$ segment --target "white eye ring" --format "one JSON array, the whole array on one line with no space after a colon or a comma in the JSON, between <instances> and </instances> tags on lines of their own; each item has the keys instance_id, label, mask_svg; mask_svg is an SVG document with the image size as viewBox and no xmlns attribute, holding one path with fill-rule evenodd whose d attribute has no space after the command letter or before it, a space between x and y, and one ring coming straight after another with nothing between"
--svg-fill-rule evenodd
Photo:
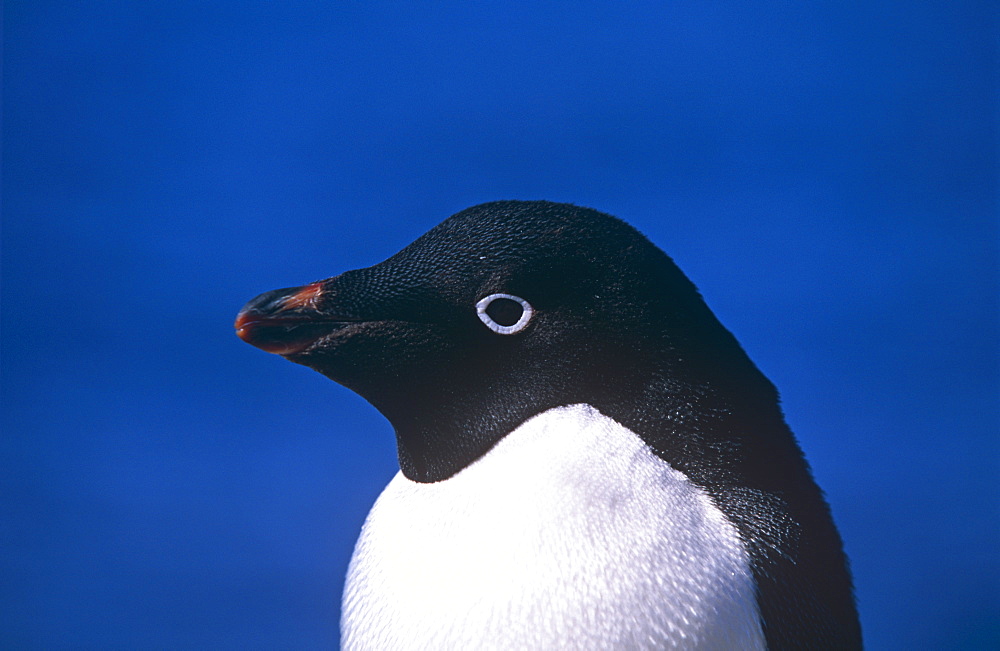
<instances>
[{"instance_id":1,"label":"white eye ring","mask_svg":"<svg viewBox=\"0 0 1000 651\"><path fill-rule=\"evenodd\" d=\"M514 334L524 329L533 315L533 309L527 301L517 296L501 293L487 295L476 304L477 317L493 332L506 335ZM522 313L520 317L514 324L507 326L499 324L487 313L487 309L492 302L498 299L506 299L518 303L522 309Z\"/></svg>"}]
</instances>

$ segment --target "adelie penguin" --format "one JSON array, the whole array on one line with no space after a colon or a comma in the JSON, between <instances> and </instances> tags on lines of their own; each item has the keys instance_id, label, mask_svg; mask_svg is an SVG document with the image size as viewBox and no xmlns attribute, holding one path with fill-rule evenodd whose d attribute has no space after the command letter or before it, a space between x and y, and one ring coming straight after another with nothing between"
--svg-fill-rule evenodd
<instances>
[{"instance_id":1,"label":"adelie penguin","mask_svg":"<svg viewBox=\"0 0 1000 651\"><path fill-rule=\"evenodd\" d=\"M343 599L341 630L344 649L857 649L862 642L845 555L827 505L779 408L777 392L707 307L694 286L665 254L628 224L584 207L538 201L482 204L454 215L384 262L300 287L270 291L247 303L236 320L237 334L247 342L320 372L363 396L389 420L396 433L400 469L372 508L353 553Z\"/></svg>"}]
</instances>

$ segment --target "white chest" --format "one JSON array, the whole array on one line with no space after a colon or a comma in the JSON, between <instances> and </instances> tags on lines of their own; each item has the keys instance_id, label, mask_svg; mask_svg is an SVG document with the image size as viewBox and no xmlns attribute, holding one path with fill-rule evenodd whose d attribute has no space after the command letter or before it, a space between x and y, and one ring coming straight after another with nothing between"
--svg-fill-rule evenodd
<instances>
[{"instance_id":1,"label":"white chest","mask_svg":"<svg viewBox=\"0 0 1000 651\"><path fill-rule=\"evenodd\" d=\"M345 589L342 622L342 644L345 649L600 649L617 648L764 649L764 642L746 553L734 528L704 492L652 454L636 435L587 405L571 405L539 414L503 439L489 453L445 482L418 484L398 474L385 489L369 515L353 555Z\"/></svg>"}]
</instances>

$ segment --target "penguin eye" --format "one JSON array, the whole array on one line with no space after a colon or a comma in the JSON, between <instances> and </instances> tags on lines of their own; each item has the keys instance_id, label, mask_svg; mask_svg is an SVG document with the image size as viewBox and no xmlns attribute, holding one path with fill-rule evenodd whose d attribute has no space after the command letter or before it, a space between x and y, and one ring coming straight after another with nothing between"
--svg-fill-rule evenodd
<instances>
[{"instance_id":1,"label":"penguin eye","mask_svg":"<svg viewBox=\"0 0 1000 651\"><path fill-rule=\"evenodd\" d=\"M489 329L496 333L505 335L514 334L524 329L532 317L533 309L527 301L514 295L498 293L484 297L476 305L477 316Z\"/></svg>"}]
</instances>

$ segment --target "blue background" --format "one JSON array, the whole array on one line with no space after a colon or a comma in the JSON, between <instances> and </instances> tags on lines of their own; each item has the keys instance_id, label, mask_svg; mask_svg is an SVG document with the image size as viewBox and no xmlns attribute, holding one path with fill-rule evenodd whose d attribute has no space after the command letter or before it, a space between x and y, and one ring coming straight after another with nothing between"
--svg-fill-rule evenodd
<instances>
[{"instance_id":1,"label":"blue background","mask_svg":"<svg viewBox=\"0 0 1000 651\"><path fill-rule=\"evenodd\" d=\"M318 374L247 346L233 335L232 320L243 303L264 290L300 284L382 260L453 212L486 200L545 198L590 206L628 219L675 259L783 395L785 411L825 489L852 558L866 639L871 649L997 648L998 622L997 101L996 11L991 2L838 2L826 2L471 3L279 2L4 2L2 420L0 634L4 648L317 648L336 644L341 580L366 510L396 468L392 431L374 408Z\"/></svg>"}]
</instances>

